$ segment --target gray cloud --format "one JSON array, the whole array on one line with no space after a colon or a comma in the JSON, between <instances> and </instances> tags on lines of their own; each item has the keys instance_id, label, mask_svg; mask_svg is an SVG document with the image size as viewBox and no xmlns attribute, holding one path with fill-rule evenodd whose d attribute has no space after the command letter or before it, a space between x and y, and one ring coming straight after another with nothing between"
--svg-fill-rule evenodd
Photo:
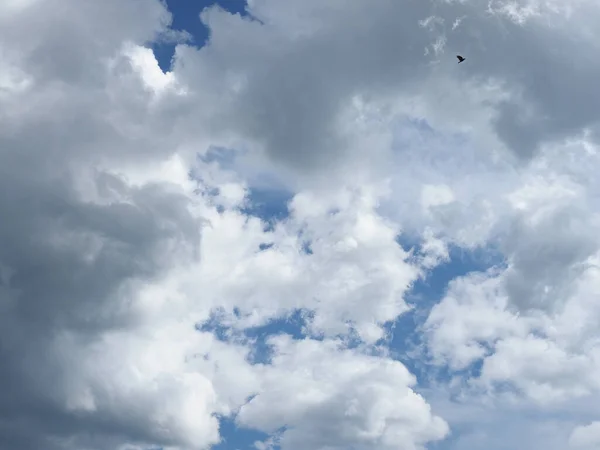
<instances>
[{"instance_id":1,"label":"gray cloud","mask_svg":"<svg viewBox=\"0 0 600 450\"><path fill-rule=\"evenodd\" d=\"M212 118L211 126L240 134L263 145L271 157L300 169L326 167L343 163L351 146L339 125L341 115L356 94L372 100L390 99L408 92L418 93L434 109L440 109L441 103L429 86L432 72L451 80L450 89L467 89L466 81L476 86L493 79L504 85L510 97L495 104L496 118L492 124L498 137L521 158L530 159L542 144L580 133L584 127L594 127L597 121L595 81L598 77L600 66L586 56L594 53L594 40L585 34L585 27L598 13L584 2L570 20L543 10L541 17L532 16L522 24L502 14L501 1L494 12L489 11L487 2L355 2L340 9L337 4L317 4L313 2L293 2L281 7L268 1L255 3L249 10L259 21L235 17L215 8L204 15L204 20L211 29L210 45L194 54L181 48L175 66L176 74L190 84L211 84L221 92L221 113ZM441 112L448 118L462 113L468 106L459 102ZM454 53L464 53L469 61L456 70ZM439 56L433 53L432 46L439 37L443 44ZM212 79L219 73L227 73L231 78ZM465 17L455 30L451 26L459 17ZM205 77L196 76L199 66ZM232 90L233 79L240 85Z\"/></svg>"},{"instance_id":2,"label":"gray cloud","mask_svg":"<svg viewBox=\"0 0 600 450\"><path fill-rule=\"evenodd\" d=\"M534 225L524 223L523 219L517 221L510 234L504 242L504 252L511 267L507 272L505 281L507 291L513 305L520 311L535 309L552 311L563 306L562 302L567 300L576 286L576 281L590 266L585 262L598 251L599 243L588 213L575 207L560 209L539 223Z\"/></svg>"},{"instance_id":3,"label":"gray cloud","mask_svg":"<svg viewBox=\"0 0 600 450\"><path fill-rule=\"evenodd\" d=\"M16 65L29 76L30 85L23 93L9 89L0 96L0 211L0 265L2 272L0 287L0 380L0 449L71 448L75 445L114 449L117 442L148 439L149 433L166 445L174 442L147 429L140 406L131 405L130 420L123 416L124 411L85 416L65 407L65 399L73 389L73 375L83 363L76 352L94 345L104 332L125 330L135 325L140 318L124 301L139 282L151 280L165 272L176 258L194 260L200 232L188 209L189 199L161 182L134 187L107 169L90 170L90 162L132 159L131 150L143 153L144 141L128 142L106 121L106 111L120 108L106 96L107 70L102 58L111 57L126 38L136 41L151 39L163 26L168 15L159 2L104 2L102 6L50 0L8 15L1 14L0 48L5 68ZM71 347L62 344L66 333L78 342ZM107 442L91 437L98 433L109 437ZM77 444L61 438L79 435ZM82 190L80 179L86 179L87 190Z\"/></svg>"}]
</instances>

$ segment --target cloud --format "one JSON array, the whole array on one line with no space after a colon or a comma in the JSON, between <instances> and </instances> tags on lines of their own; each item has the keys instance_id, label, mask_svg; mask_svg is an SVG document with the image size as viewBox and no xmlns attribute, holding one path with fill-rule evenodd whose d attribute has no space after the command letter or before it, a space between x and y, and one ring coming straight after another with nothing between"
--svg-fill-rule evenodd
<instances>
[{"instance_id":1,"label":"cloud","mask_svg":"<svg viewBox=\"0 0 600 450\"><path fill-rule=\"evenodd\" d=\"M194 332L193 324L181 327L170 312L174 305L147 305L146 301L163 302L167 292L144 293L176 266L194 264L200 239L200 224L181 178L164 173L136 185L125 174L128 164L159 166L174 153L157 142L143 125L143 133L122 133L144 123L132 114L150 100L132 65L111 72L111 57L127 61L124 44L150 40L167 25L168 13L159 2L149 2L137 12L136 2L107 2L96 7L54 1L17 5L3 21L0 43L3 65L23 79L5 84L1 102L0 207L4 219L0 236L2 274L0 352L3 387L1 397L2 448L115 448L127 442L183 446L194 449L220 440L215 412L226 413L236 402L220 395L208 370L192 372L185 361L188 356L215 348L214 338ZM218 353L234 352L230 358L243 368L246 364L243 351L232 348ZM128 86L134 88L125 96L110 95ZM151 313L164 314L160 321ZM119 116L121 128L113 125Z\"/></svg>"},{"instance_id":2,"label":"cloud","mask_svg":"<svg viewBox=\"0 0 600 450\"><path fill-rule=\"evenodd\" d=\"M344 349L343 343L332 341L319 342L307 340L294 342L288 337L282 336L271 338L270 342L274 347L274 354L271 365L264 368L265 389L243 406L237 419L240 424L272 433L281 428L286 428L279 437L279 443L283 449L342 448L350 447L359 449L376 448L423 449L430 442L441 440L448 434L448 427L442 419L433 415L425 400L409 388L415 384L415 380L401 363Z\"/></svg>"},{"instance_id":3,"label":"cloud","mask_svg":"<svg viewBox=\"0 0 600 450\"><path fill-rule=\"evenodd\" d=\"M334 3L323 5L317 2L292 2L283 7L270 0L250 3L249 11L256 20L231 15L219 9L211 9L202 16L211 30L210 46L198 51L186 46L178 46L174 70L189 84L203 87L201 96L207 95L207 84L220 98L219 113L210 120L211 127L251 140L278 161L287 162L298 169L323 166L330 170L362 156L358 153L349 158L353 140L342 124L343 113L355 96L385 104L396 98L406 104L407 95L425 107L443 123L458 122L464 127L471 126L483 109L488 109L493 119L487 123L488 144L505 145L521 157L530 158L543 144L576 134L584 127L593 127L597 120L593 111L593 82L597 65L582 55L593 53L593 41L584 32L597 12L590 2L579 2L565 19L561 6L554 2L493 2L490 7L484 2L447 2L437 5L435 16L430 2L389 4L357 2L343 8ZM429 64L439 58L446 61L453 52L461 52L477 62L465 70ZM464 102L484 81L503 85L503 95L490 101L481 95L472 102ZM467 17L467 25L451 30L451 24L460 17ZM439 49L424 58L423 51L429 47ZM219 78L217 73L227 67L227 78ZM439 42L446 42L447 51L440 53ZM444 84L441 93L433 84ZM205 102L218 96L200 98Z\"/></svg>"},{"instance_id":4,"label":"cloud","mask_svg":"<svg viewBox=\"0 0 600 450\"><path fill-rule=\"evenodd\" d=\"M337 2L256 0L248 4L252 19L211 7L201 15L212 32L208 45L200 49L180 43L171 72L162 72L148 47L153 41L171 38L170 15L163 2L128 0L85 4L68 0L12 1L0 5L0 343L0 448L206 448L220 441L219 417L271 434L262 445L280 445L283 449L401 447L421 450L440 440L440 448L513 448L565 444L574 425L598 420L588 408L598 397L598 199L595 90L598 66L588 55L594 54L598 7L591 1L447 2ZM502 261L488 270L454 279L433 309L406 300L414 284L442 263L452 263L449 247L498 253ZM389 356L407 351L389 347L391 324L414 307L425 309L426 322L416 329L429 363L449 377L423 388L405 366ZM291 192L287 215L268 224L249 214L255 185ZM263 365L254 362L258 347L250 332L300 313L303 338L271 337L272 354ZM507 443L490 418L512 425L519 432ZM201 158L216 148L228 149L231 160ZM584 442L588 428L574 430L570 443ZM224 333L204 329L215 318ZM458 51L469 59L459 67L453 57ZM417 242L412 251L398 242Z\"/></svg>"},{"instance_id":5,"label":"cloud","mask_svg":"<svg viewBox=\"0 0 600 450\"><path fill-rule=\"evenodd\" d=\"M580 426L573 430L569 440L569 444L570 448L579 449L592 449L600 445L600 422L594 422L584 426Z\"/></svg>"}]
</instances>

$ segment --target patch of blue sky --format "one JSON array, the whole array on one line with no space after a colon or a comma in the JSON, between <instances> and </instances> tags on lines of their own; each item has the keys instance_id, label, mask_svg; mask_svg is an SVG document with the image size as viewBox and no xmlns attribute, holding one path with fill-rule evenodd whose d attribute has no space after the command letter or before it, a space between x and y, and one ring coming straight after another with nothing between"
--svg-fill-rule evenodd
<instances>
[{"instance_id":1,"label":"patch of blue sky","mask_svg":"<svg viewBox=\"0 0 600 450\"><path fill-rule=\"evenodd\" d=\"M259 184L249 184L245 204L240 211L246 215L258 217L266 223L268 229L272 226L274 222L284 220L289 216L289 212L288 205L294 194L276 183L263 183ZM237 164L237 159L240 154L238 150L216 147L212 147L204 154L198 155L198 159L205 164L215 164L219 166L220 170L229 171L235 171L238 169ZM189 174L190 179L197 181L201 186L203 182L202 170L192 169ZM197 191L210 196L217 196L219 193L217 188L205 190L201 189ZM305 250L308 254L310 251L308 244L305 244Z\"/></svg>"},{"instance_id":2,"label":"patch of blue sky","mask_svg":"<svg viewBox=\"0 0 600 450\"><path fill-rule=\"evenodd\" d=\"M172 15L172 21L171 28L176 31L182 31L188 33L191 38L190 44L199 48L205 45L210 35L208 27L200 20L200 13L206 8L216 5L231 13L247 16L246 8L247 4L246 0L165 0L168 9ZM163 40L154 43L152 48L159 65L164 72L170 70L172 59L177 43Z\"/></svg>"},{"instance_id":3,"label":"patch of blue sky","mask_svg":"<svg viewBox=\"0 0 600 450\"><path fill-rule=\"evenodd\" d=\"M254 345L251 363L258 364L268 364L271 362L272 350L268 343L269 337L281 334L286 334L295 339L304 339L306 336L304 329L306 322L306 318L307 312L300 310L295 310L286 317L273 320L262 326L249 329L245 331L246 337L254 341Z\"/></svg>"},{"instance_id":4,"label":"patch of blue sky","mask_svg":"<svg viewBox=\"0 0 600 450\"><path fill-rule=\"evenodd\" d=\"M205 332L211 332L218 339L222 341L230 341L234 339L253 343L252 353L249 359L252 364L269 364L271 361L272 352L268 342L269 337L281 334L285 334L290 336L295 339L302 339L306 337L305 328L307 323L307 319L311 317L311 312L297 309L292 311L281 317L270 320L264 325L248 328L242 331L236 330L229 324L226 318L227 312L219 310L213 312L210 317L206 322L196 325L197 330ZM236 317L241 318L241 313L238 308L234 308L233 313Z\"/></svg>"},{"instance_id":5,"label":"patch of blue sky","mask_svg":"<svg viewBox=\"0 0 600 450\"><path fill-rule=\"evenodd\" d=\"M212 450L255 450L254 442L266 440L269 436L268 434L255 430L241 427L236 424L235 415L232 417L220 417L219 420L220 426L221 442L211 447ZM143 450L165 450L163 447L152 447Z\"/></svg>"},{"instance_id":6,"label":"patch of blue sky","mask_svg":"<svg viewBox=\"0 0 600 450\"><path fill-rule=\"evenodd\" d=\"M223 319L227 316L227 312L223 310L215 310L211 312L209 319L202 323L196 324L196 329L199 331L212 333L216 338L222 341L229 341L232 336L232 328L226 324L226 320ZM236 314L235 309L233 314Z\"/></svg>"},{"instance_id":7,"label":"patch of blue sky","mask_svg":"<svg viewBox=\"0 0 600 450\"><path fill-rule=\"evenodd\" d=\"M286 219L289 215L288 203L292 199L293 194L287 191L275 188L263 187L254 187L250 186L248 191L247 200L247 204L242 210L243 214L251 215L259 218L267 223L271 224L276 221L280 221Z\"/></svg>"},{"instance_id":8,"label":"patch of blue sky","mask_svg":"<svg viewBox=\"0 0 600 450\"><path fill-rule=\"evenodd\" d=\"M212 447L213 450L239 450L254 449L254 443L258 441L263 441L269 437L266 433L238 426L235 421L235 417L220 418L220 432L223 440L218 444Z\"/></svg>"}]
</instances>

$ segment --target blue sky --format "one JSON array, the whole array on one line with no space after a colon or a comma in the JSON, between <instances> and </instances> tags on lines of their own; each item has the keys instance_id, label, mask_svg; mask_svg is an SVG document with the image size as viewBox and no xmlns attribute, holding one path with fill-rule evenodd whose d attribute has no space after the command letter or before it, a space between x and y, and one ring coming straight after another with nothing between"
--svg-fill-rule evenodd
<instances>
[{"instance_id":1,"label":"blue sky","mask_svg":"<svg viewBox=\"0 0 600 450\"><path fill-rule=\"evenodd\" d=\"M246 0L222 0L218 1L206 0L165 0L169 10L172 14L172 24L171 28L174 30L187 32L192 38L191 44L201 48L209 37L209 31L199 19L199 15L201 11L210 6L217 5L229 12L244 15L246 14ZM175 45L168 43L158 43L153 46L154 52L161 68L165 71L169 69Z\"/></svg>"}]
</instances>

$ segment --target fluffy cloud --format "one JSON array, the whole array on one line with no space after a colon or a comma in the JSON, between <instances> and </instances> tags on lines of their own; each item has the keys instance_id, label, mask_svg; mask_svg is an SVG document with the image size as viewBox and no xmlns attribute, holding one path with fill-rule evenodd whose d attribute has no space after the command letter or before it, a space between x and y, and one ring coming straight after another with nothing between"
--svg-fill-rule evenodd
<instances>
[{"instance_id":1,"label":"fluffy cloud","mask_svg":"<svg viewBox=\"0 0 600 450\"><path fill-rule=\"evenodd\" d=\"M274 349L272 365L264 368L264 378L265 388L247 404L243 406L237 419L241 425L248 426L272 433L285 427L278 440L282 448L297 449L328 448L366 448L423 449L427 443L442 439L448 432L448 427L442 419L432 415L430 408L423 398L409 388L415 384L415 380L401 363L376 356L369 356L345 349L341 342L330 341L322 342L306 340L293 342L289 337L278 337L270 339Z\"/></svg>"},{"instance_id":2,"label":"fluffy cloud","mask_svg":"<svg viewBox=\"0 0 600 450\"><path fill-rule=\"evenodd\" d=\"M591 1L457 2L339 2L262 0L249 2L250 20L213 8L202 15L212 34L206 48L178 45L172 70L163 74L147 44L173 36L168 11L160 1L106 1L87 4L66 0L11 1L0 4L0 319L0 448L206 448L220 440L218 417L237 415L237 424L274 434L260 445L276 444L287 450L310 448L423 448L448 436L448 425L481 424L481 416L454 414L485 405L482 416L493 417L512 411L504 402L507 392L517 413L529 408L552 407L546 422L519 429L520 443L540 446L554 414L573 414L573 423L560 422L560 443L565 445L573 424L598 420L590 414L574 416L572 404L598 399L598 208L596 80L600 66L593 59L599 8ZM423 346L433 362L454 377L421 397L414 376L386 350L387 326L412 308L405 297L417 280L450 258L451 247L494 249L503 261L491 270L454 279L423 325ZM272 338L273 353L268 364L254 364L255 344L245 333L301 311L306 339ZM292 190L288 216L269 225L248 213L254 186ZM464 432L447 448L502 448L492 426L484 423L478 433ZM592 445L592 426L573 431L571 445ZM233 148L231 161L196 157L220 147ZM201 327L216 317L228 330L223 338ZM419 242L419 251L410 252L397 243L400 237ZM457 389L466 406L440 399ZM469 59L458 67L453 55L459 51Z\"/></svg>"}]
</instances>

